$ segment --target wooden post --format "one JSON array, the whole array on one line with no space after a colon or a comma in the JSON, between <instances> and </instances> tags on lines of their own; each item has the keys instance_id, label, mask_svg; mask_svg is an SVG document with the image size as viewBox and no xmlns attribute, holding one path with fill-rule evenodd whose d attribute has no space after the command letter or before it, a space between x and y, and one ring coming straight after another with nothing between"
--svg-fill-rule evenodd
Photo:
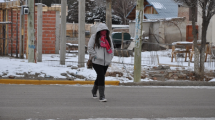
<instances>
[{"instance_id":1,"label":"wooden post","mask_svg":"<svg viewBox=\"0 0 215 120\"><path fill-rule=\"evenodd\" d=\"M136 17L135 22L136 20L135 27L135 39L134 37L135 43L135 56L134 60L135 58L134 63L134 82L140 82L141 78L141 54L142 38L142 23L144 11L143 10L144 6L143 8L143 1L145 0L137 0L136 13Z\"/></svg>"},{"instance_id":2,"label":"wooden post","mask_svg":"<svg viewBox=\"0 0 215 120\"><path fill-rule=\"evenodd\" d=\"M42 19L43 19L42 7L42 3L39 3L37 6L37 60L38 62L42 62L42 27L43 23Z\"/></svg>"},{"instance_id":3,"label":"wooden post","mask_svg":"<svg viewBox=\"0 0 215 120\"><path fill-rule=\"evenodd\" d=\"M3 42L2 47L3 49L2 48L3 51L2 52L4 57L5 53L5 43L6 45L5 40L5 33L6 35L5 30L5 25L7 24L2 24L2 29L3 29L2 33L1 32L0 35L1 33L2 34L1 38L2 38L2 42ZM3 10L3 18L2 19L4 23L5 21L5 10Z\"/></svg>"},{"instance_id":4,"label":"wooden post","mask_svg":"<svg viewBox=\"0 0 215 120\"><path fill-rule=\"evenodd\" d=\"M62 0L61 3L61 34L60 49L60 63L61 65L65 65L65 60L66 46L66 10L67 0Z\"/></svg>"},{"instance_id":5,"label":"wooden post","mask_svg":"<svg viewBox=\"0 0 215 120\"><path fill-rule=\"evenodd\" d=\"M215 46L215 33L214 35L215 29L215 16L213 16L211 21L212 25L211 24L212 28L212 39L210 45L212 42Z\"/></svg>"},{"instance_id":6,"label":"wooden post","mask_svg":"<svg viewBox=\"0 0 215 120\"><path fill-rule=\"evenodd\" d=\"M16 14L17 19L16 20L16 58L18 58L18 10L16 10L17 14L16 12L17 16Z\"/></svg>"},{"instance_id":7,"label":"wooden post","mask_svg":"<svg viewBox=\"0 0 215 120\"><path fill-rule=\"evenodd\" d=\"M27 29L27 33L26 40L27 38L26 51L26 59L28 59L28 52L29 54L28 49L28 27L25 29ZM27 24L28 22L28 16L27 18Z\"/></svg>"},{"instance_id":8,"label":"wooden post","mask_svg":"<svg viewBox=\"0 0 215 120\"><path fill-rule=\"evenodd\" d=\"M85 0L79 0L79 23L78 36L78 40L79 38L78 43L79 43L78 50L78 65L79 67L83 67L85 66L84 61L85 63Z\"/></svg>"},{"instance_id":9,"label":"wooden post","mask_svg":"<svg viewBox=\"0 0 215 120\"><path fill-rule=\"evenodd\" d=\"M19 53L20 57L19 55L20 58L24 58L24 28L25 24L24 19L25 21L25 17L22 13L22 10L20 10L20 20L19 35ZM21 9L23 9L22 7Z\"/></svg>"},{"instance_id":10,"label":"wooden post","mask_svg":"<svg viewBox=\"0 0 215 120\"><path fill-rule=\"evenodd\" d=\"M124 39L124 32L122 32L122 38L121 45L121 49L124 49L124 43L123 45Z\"/></svg>"},{"instance_id":11,"label":"wooden post","mask_svg":"<svg viewBox=\"0 0 215 120\"><path fill-rule=\"evenodd\" d=\"M13 9L11 9L11 23L12 21L11 26L11 58L13 55L12 56L13 52Z\"/></svg>"},{"instance_id":12,"label":"wooden post","mask_svg":"<svg viewBox=\"0 0 215 120\"><path fill-rule=\"evenodd\" d=\"M5 43L5 47L6 51L5 49L5 55L8 55L8 24L6 24L6 34L5 38L6 36ZM8 9L6 9L6 21L8 21Z\"/></svg>"},{"instance_id":13,"label":"wooden post","mask_svg":"<svg viewBox=\"0 0 215 120\"><path fill-rule=\"evenodd\" d=\"M0 24L0 55L3 55L3 38L2 40L3 36L3 24ZM3 10L1 10L1 17L0 22L3 22Z\"/></svg>"},{"instance_id":14,"label":"wooden post","mask_svg":"<svg viewBox=\"0 0 215 120\"><path fill-rule=\"evenodd\" d=\"M28 16L28 29L27 27L28 31L28 62L32 62L33 63L35 62L35 58L33 57L35 57L34 53L35 45L34 46L35 39L34 32L35 34L34 23L34 0L28 0L28 2L29 12L30 12Z\"/></svg>"},{"instance_id":15,"label":"wooden post","mask_svg":"<svg viewBox=\"0 0 215 120\"><path fill-rule=\"evenodd\" d=\"M112 9L111 4L112 6L112 0L106 0L106 23L110 32L110 36L112 33Z\"/></svg>"}]
</instances>

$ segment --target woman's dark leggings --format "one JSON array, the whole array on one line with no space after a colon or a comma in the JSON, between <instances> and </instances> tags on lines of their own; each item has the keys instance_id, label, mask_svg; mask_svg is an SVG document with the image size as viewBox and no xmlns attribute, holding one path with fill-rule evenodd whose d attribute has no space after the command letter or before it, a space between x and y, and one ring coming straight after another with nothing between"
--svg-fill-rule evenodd
<instances>
[{"instance_id":1,"label":"woman's dark leggings","mask_svg":"<svg viewBox=\"0 0 215 120\"><path fill-rule=\"evenodd\" d=\"M108 66L104 66L96 64L93 64L93 67L97 74L97 77L94 83L94 85L100 86L104 86L105 84L105 75L108 68Z\"/></svg>"}]
</instances>

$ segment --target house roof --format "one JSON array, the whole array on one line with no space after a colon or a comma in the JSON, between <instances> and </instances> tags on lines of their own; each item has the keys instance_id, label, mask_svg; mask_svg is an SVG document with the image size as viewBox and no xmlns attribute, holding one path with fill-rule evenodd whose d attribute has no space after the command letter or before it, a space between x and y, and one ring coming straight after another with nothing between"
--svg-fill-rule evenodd
<instances>
[{"instance_id":1,"label":"house roof","mask_svg":"<svg viewBox=\"0 0 215 120\"><path fill-rule=\"evenodd\" d=\"M151 5L149 6L153 6L155 10L156 10L158 14L144 14L144 16L148 19L158 19L167 18L178 17L178 4L172 0L145 0ZM135 13L136 9L136 4L129 13L128 12L127 19L133 20L131 19L136 17L133 17Z\"/></svg>"}]
</instances>

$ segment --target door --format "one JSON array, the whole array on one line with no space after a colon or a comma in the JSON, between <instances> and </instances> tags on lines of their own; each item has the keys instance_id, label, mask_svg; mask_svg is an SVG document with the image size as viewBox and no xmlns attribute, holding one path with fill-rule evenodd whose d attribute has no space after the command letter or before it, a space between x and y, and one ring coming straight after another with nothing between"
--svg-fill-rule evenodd
<instances>
[{"instance_id":1,"label":"door","mask_svg":"<svg viewBox=\"0 0 215 120\"><path fill-rule=\"evenodd\" d=\"M193 32L192 25L187 25L186 30L186 41L191 42L193 42L194 36L193 38L192 30ZM198 30L198 25L196 25L196 29ZM198 39L198 32L197 34L197 41Z\"/></svg>"}]
</instances>

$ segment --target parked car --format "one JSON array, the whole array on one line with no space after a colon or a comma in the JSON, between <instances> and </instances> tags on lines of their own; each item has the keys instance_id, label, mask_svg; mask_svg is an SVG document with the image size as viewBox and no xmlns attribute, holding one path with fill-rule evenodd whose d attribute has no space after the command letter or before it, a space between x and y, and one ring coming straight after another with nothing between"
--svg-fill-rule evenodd
<instances>
[{"instance_id":1,"label":"parked car","mask_svg":"<svg viewBox=\"0 0 215 120\"><path fill-rule=\"evenodd\" d=\"M122 40L122 33L120 32L114 32L112 33L112 37L113 43L115 48L121 48ZM129 33L124 33L124 37L123 44L124 42L123 46L124 44L124 48L128 47L128 46L132 40L131 41L131 37Z\"/></svg>"}]
</instances>

